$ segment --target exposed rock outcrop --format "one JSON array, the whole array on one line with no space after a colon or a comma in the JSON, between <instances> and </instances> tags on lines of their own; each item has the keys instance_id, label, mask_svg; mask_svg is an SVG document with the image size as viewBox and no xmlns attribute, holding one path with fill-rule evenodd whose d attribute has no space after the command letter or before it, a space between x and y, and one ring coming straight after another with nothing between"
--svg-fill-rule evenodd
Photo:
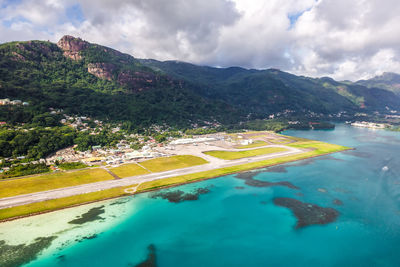
<instances>
[{"instance_id":1,"label":"exposed rock outcrop","mask_svg":"<svg viewBox=\"0 0 400 267\"><path fill-rule=\"evenodd\" d=\"M89 44L89 43L79 38L76 38L72 36L66 35L65 35L58 41L57 46L61 48L64 52L64 56L68 57L74 60L78 60L82 59L81 54L80 56L79 52L87 48Z\"/></svg>"},{"instance_id":2,"label":"exposed rock outcrop","mask_svg":"<svg viewBox=\"0 0 400 267\"><path fill-rule=\"evenodd\" d=\"M89 63L88 66L88 72L99 78L104 79L111 81L113 78L113 73L115 69L115 65L108 63Z\"/></svg>"},{"instance_id":3,"label":"exposed rock outcrop","mask_svg":"<svg viewBox=\"0 0 400 267\"><path fill-rule=\"evenodd\" d=\"M140 92L155 87L160 81L160 76L149 69L142 68L135 66L137 63L133 57L110 48L90 43L78 38L67 35L64 36L58 41L57 46L62 49L64 56L76 60L81 60L84 56L81 52L89 48L92 48L95 55L99 57L92 57L87 59L87 61L92 62L87 64L87 69L89 73L101 79L111 81L115 81L126 88L131 93ZM165 83L173 83L173 81L169 79ZM92 60L100 60L97 62Z\"/></svg>"},{"instance_id":4,"label":"exposed rock outcrop","mask_svg":"<svg viewBox=\"0 0 400 267\"><path fill-rule=\"evenodd\" d=\"M158 77L152 73L148 72L139 72L123 71L119 73L118 78L118 82L122 85L124 85L128 87L131 91L135 92L142 91L151 87L155 84L158 79Z\"/></svg>"},{"instance_id":5,"label":"exposed rock outcrop","mask_svg":"<svg viewBox=\"0 0 400 267\"><path fill-rule=\"evenodd\" d=\"M13 57L11 58L16 61L25 61L26 59L21 55L14 51L12 53Z\"/></svg>"}]
</instances>

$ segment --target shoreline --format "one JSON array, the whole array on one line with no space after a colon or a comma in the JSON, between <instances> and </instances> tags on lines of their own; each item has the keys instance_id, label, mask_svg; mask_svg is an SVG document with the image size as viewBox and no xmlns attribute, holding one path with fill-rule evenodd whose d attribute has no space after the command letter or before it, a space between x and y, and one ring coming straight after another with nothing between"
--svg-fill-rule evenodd
<instances>
[{"instance_id":1,"label":"shoreline","mask_svg":"<svg viewBox=\"0 0 400 267\"><path fill-rule=\"evenodd\" d=\"M309 156L302 159L295 159L263 166L246 169L237 171L229 172L222 174L209 177L200 178L177 183L173 184L157 186L152 188L142 190L138 192L130 193L124 193L120 195L116 196L108 197L95 200L72 205L38 212L36 212L24 215L12 217L4 219L0 219L0 223L12 221L25 218L57 211L66 209L73 208L85 205L99 202L119 198L133 196L137 194L145 193L161 189L163 189L189 184L217 178L222 177L227 175L231 175L244 172L248 172L254 170L266 168L289 163L299 161L320 157L340 152L355 150L355 148L347 148L337 151L329 152L316 155ZM165 178L164 180L174 178L180 176L174 176L176 177Z\"/></svg>"}]
</instances>

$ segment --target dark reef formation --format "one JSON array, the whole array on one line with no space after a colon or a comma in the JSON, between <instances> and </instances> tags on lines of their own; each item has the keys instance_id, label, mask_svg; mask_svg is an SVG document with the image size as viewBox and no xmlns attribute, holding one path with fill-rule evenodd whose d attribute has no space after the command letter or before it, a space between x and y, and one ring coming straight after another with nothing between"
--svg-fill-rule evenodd
<instances>
[{"instance_id":1,"label":"dark reef formation","mask_svg":"<svg viewBox=\"0 0 400 267\"><path fill-rule=\"evenodd\" d=\"M254 179L254 176L261 172L246 172L244 173L240 173L235 176L236 178L240 179L245 180L245 184L256 187L263 187L280 186L284 186L289 188L298 190L300 188L287 181L275 182L271 182L258 180Z\"/></svg>"},{"instance_id":2,"label":"dark reef formation","mask_svg":"<svg viewBox=\"0 0 400 267\"><path fill-rule=\"evenodd\" d=\"M272 166L274 167L270 167L265 170L264 171L264 172L268 172L283 173L287 173L287 171L285 167L283 166Z\"/></svg>"},{"instance_id":3,"label":"dark reef formation","mask_svg":"<svg viewBox=\"0 0 400 267\"><path fill-rule=\"evenodd\" d=\"M371 158L372 155L370 153L366 152L364 152L356 150L346 150L348 151L343 151L342 153L356 157L365 158Z\"/></svg>"},{"instance_id":4,"label":"dark reef formation","mask_svg":"<svg viewBox=\"0 0 400 267\"><path fill-rule=\"evenodd\" d=\"M109 205L111 206L123 204L129 201L129 199L127 198L120 198L116 199L116 201L110 204Z\"/></svg>"},{"instance_id":5,"label":"dark reef formation","mask_svg":"<svg viewBox=\"0 0 400 267\"><path fill-rule=\"evenodd\" d=\"M91 209L87 212L83 214L75 219L68 222L70 224L82 224L98 220L102 220L103 218L99 216L105 212L104 210L104 206L99 206L101 207L96 207Z\"/></svg>"},{"instance_id":6,"label":"dark reef formation","mask_svg":"<svg viewBox=\"0 0 400 267\"><path fill-rule=\"evenodd\" d=\"M149 194L149 197L154 198L159 198L166 199L170 202L175 203L177 203L185 201L189 201L198 200L198 199L200 195L208 193L210 191L209 188L198 188L190 192L185 193L184 191L180 190L172 190L174 191L168 190L169 191L164 190L156 192Z\"/></svg>"},{"instance_id":7,"label":"dark reef formation","mask_svg":"<svg viewBox=\"0 0 400 267\"><path fill-rule=\"evenodd\" d=\"M342 201L338 199L334 199L333 202L334 205L338 205L339 206L343 205L343 202Z\"/></svg>"},{"instance_id":8,"label":"dark reef formation","mask_svg":"<svg viewBox=\"0 0 400 267\"><path fill-rule=\"evenodd\" d=\"M0 267L15 267L20 266L34 260L41 251L46 248L50 246L51 242L57 237L52 236L50 237L42 237L38 238L32 243L28 245L24 244L16 245L8 245L4 240L0 241Z\"/></svg>"},{"instance_id":9,"label":"dark reef formation","mask_svg":"<svg viewBox=\"0 0 400 267\"><path fill-rule=\"evenodd\" d=\"M157 266L156 261L156 250L154 245L152 244L148 246L148 255L146 260L136 265L136 267L155 267Z\"/></svg>"},{"instance_id":10,"label":"dark reef formation","mask_svg":"<svg viewBox=\"0 0 400 267\"><path fill-rule=\"evenodd\" d=\"M97 234L93 234L93 235L86 236L79 238L75 239L75 242L79 242L79 243L84 241L85 240L89 240L97 238L98 236Z\"/></svg>"},{"instance_id":11,"label":"dark reef formation","mask_svg":"<svg viewBox=\"0 0 400 267\"><path fill-rule=\"evenodd\" d=\"M57 259L59 262L63 262L66 261L66 256L65 255L61 255L57 257Z\"/></svg>"},{"instance_id":12,"label":"dark reef formation","mask_svg":"<svg viewBox=\"0 0 400 267\"><path fill-rule=\"evenodd\" d=\"M282 198L274 198L274 204L280 206L288 208L292 210L297 219L297 223L295 227L300 228L315 224L327 224L332 222L336 220L339 215L338 211L332 208L327 208L321 207L317 205L309 203L305 203L295 199L282 197Z\"/></svg>"}]
</instances>

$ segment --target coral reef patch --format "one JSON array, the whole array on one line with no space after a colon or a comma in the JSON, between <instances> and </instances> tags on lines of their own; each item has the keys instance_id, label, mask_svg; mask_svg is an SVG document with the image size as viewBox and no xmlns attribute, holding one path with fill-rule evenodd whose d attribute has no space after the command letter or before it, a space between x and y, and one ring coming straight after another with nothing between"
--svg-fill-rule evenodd
<instances>
[{"instance_id":1,"label":"coral reef patch","mask_svg":"<svg viewBox=\"0 0 400 267\"><path fill-rule=\"evenodd\" d=\"M335 221L339 215L338 211L332 208L321 207L317 205L309 203L305 203L295 199L282 197L280 198L276 198L273 200L275 205L284 207L289 208L293 212L297 219L297 223L295 227L296 229L316 224L327 224Z\"/></svg>"},{"instance_id":2,"label":"coral reef patch","mask_svg":"<svg viewBox=\"0 0 400 267\"><path fill-rule=\"evenodd\" d=\"M104 210L104 206L99 206L101 207L96 207L91 209L87 212L79 216L75 219L68 222L70 224L82 224L98 220L102 220L103 218L99 216L105 212Z\"/></svg>"}]
</instances>

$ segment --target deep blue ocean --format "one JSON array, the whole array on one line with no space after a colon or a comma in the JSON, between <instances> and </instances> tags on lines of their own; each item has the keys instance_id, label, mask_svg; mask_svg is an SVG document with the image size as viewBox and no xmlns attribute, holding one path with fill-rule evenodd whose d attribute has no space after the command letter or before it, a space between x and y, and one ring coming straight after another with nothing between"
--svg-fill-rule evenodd
<instances>
[{"instance_id":1,"label":"deep blue ocean","mask_svg":"<svg viewBox=\"0 0 400 267\"><path fill-rule=\"evenodd\" d=\"M339 124L334 131L285 131L286 135L303 137L353 147L355 150L287 164L260 171L256 170L252 179L271 182L289 182L299 189L282 186L260 187L246 184L246 180L231 175L195 183L110 201L106 204L98 203L105 209L118 209L118 205L132 206L133 212L122 214L114 213L113 217L123 218L90 238L74 241L41 254L26 266L138 266L239 266L400 266L400 133L386 131L357 128ZM297 219L291 209L274 205L273 199L279 197L293 198L303 202L333 208L340 213L335 222L321 225L316 224L296 229ZM98 219L75 225L90 233L91 225L100 224L108 219L105 213L97 215ZM194 199L172 202L165 198L165 193L176 194L176 190L181 190L184 196L195 196ZM61 231L58 236L67 234ZM47 223L52 223L50 218Z\"/></svg>"}]
</instances>

